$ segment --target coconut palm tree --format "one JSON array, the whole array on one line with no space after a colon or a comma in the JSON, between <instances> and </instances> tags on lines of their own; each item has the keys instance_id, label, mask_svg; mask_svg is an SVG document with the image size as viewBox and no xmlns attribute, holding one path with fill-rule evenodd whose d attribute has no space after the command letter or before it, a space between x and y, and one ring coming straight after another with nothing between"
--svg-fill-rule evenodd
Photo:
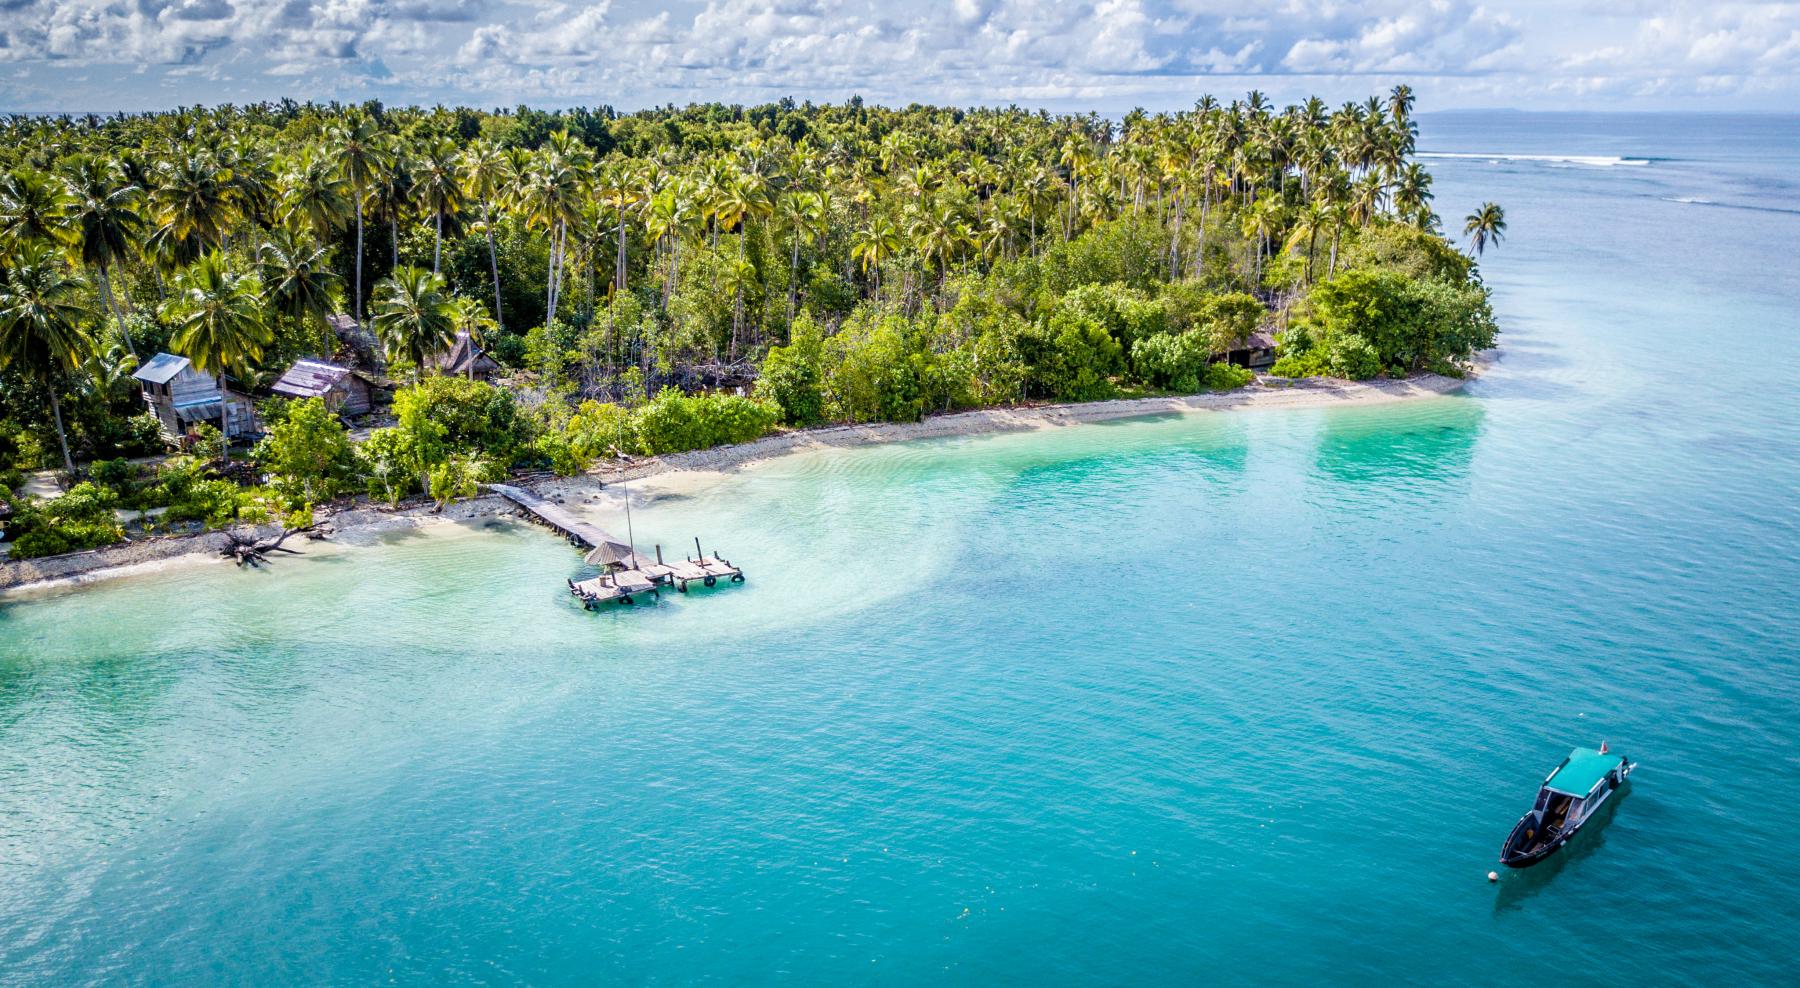
<instances>
[{"instance_id":1,"label":"coconut palm tree","mask_svg":"<svg viewBox=\"0 0 1800 988\"><path fill-rule=\"evenodd\" d=\"M1296 247L1303 238L1306 245L1306 263L1304 281L1310 285L1314 275L1314 262L1319 234L1332 225L1334 218L1330 209L1322 199L1316 199L1300 207L1289 235L1289 248Z\"/></svg>"},{"instance_id":2,"label":"coconut palm tree","mask_svg":"<svg viewBox=\"0 0 1800 988\"><path fill-rule=\"evenodd\" d=\"M113 293L110 275L114 264L129 255L145 224L140 209L144 196L142 189L128 181L118 163L84 155L73 162L65 179L68 205L66 219L75 236L82 262L94 275L128 352L135 357L136 353Z\"/></svg>"},{"instance_id":3,"label":"coconut palm tree","mask_svg":"<svg viewBox=\"0 0 1800 988\"><path fill-rule=\"evenodd\" d=\"M362 114L355 114L337 123L328 134L327 144L344 178L350 183L356 230L354 268L354 315L360 325L363 321L364 203L374 185L392 165L392 157L375 123Z\"/></svg>"},{"instance_id":4,"label":"coconut palm tree","mask_svg":"<svg viewBox=\"0 0 1800 988\"><path fill-rule=\"evenodd\" d=\"M281 176L277 210L283 223L305 227L322 243L334 237L354 212L355 190L337 161L323 150L309 146L302 149Z\"/></svg>"},{"instance_id":5,"label":"coconut palm tree","mask_svg":"<svg viewBox=\"0 0 1800 988\"><path fill-rule=\"evenodd\" d=\"M382 144L388 156L385 169L378 173L370 189L369 202L370 211L377 218L386 221L390 235L390 268L399 264L399 231L402 223L408 220L418 207L415 162L405 152L404 145L395 139L383 137Z\"/></svg>"},{"instance_id":6,"label":"coconut palm tree","mask_svg":"<svg viewBox=\"0 0 1800 988\"><path fill-rule=\"evenodd\" d=\"M415 178L415 196L432 218L434 241L432 272L437 274L441 268L441 246L446 218L454 223L464 204L464 192L458 168L456 147L447 139L440 137L427 145L423 153L416 159Z\"/></svg>"},{"instance_id":7,"label":"coconut palm tree","mask_svg":"<svg viewBox=\"0 0 1800 988\"><path fill-rule=\"evenodd\" d=\"M504 332L501 296L501 285L494 228L505 191L516 177L509 166L509 161L498 145L482 137L465 148L459 160L460 174L465 195L477 204L481 227L487 243L494 294L494 314L496 326Z\"/></svg>"},{"instance_id":8,"label":"coconut palm tree","mask_svg":"<svg viewBox=\"0 0 1800 988\"><path fill-rule=\"evenodd\" d=\"M79 369L95 347L84 326L93 316L83 303L84 287L58 251L44 241L28 242L6 258L0 286L0 366L36 380L47 390L65 470L73 474L74 468L61 413L59 391L62 376Z\"/></svg>"},{"instance_id":9,"label":"coconut palm tree","mask_svg":"<svg viewBox=\"0 0 1800 988\"><path fill-rule=\"evenodd\" d=\"M612 211L615 236L615 251L612 287L615 292L623 292L626 287L626 271L628 259L628 238L626 232L626 216L640 202L641 186L636 170L627 159L608 161L598 172L594 190L601 205Z\"/></svg>"},{"instance_id":10,"label":"coconut palm tree","mask_svg":"<svg viewBox=\"0 0 1800 988\"><path fill-rule=\"evenodd\" d=\"M1280 196L1271 190L1259 196L1242 217L1242 229L1245 236L1254 239L1253 277L1252 282L1254 288L1261 289L1263 261L1270 240L1283 225L1285 211Z\"/></svg>"},{"instance_id":11,"label":"coconut palm tree","mask_svg":"<svg viewBox=\"0 0 1800 988\"><path fill-rule=\"evenodd\" d=\"M902 243L900 233L891 222L883 218L876 218L855 233L852 243L852 255L860 264L862 270L873 277L873 294L880 295L880 270L885 263L899 252Z\"/></svg>"},{"instance_id":12,"label":"coconut palm tree","mask_svg":"<svg viewBox=\"0 0 1800 988\"><path fill-rule=\"evenodd\" d=\"M791 249L787 317L788 328L791 333L798 296L798 271L801 246L803 242L810 245L823 235L829 219L829 199L827 193L797 190L784 193L778 201L777 214L780 221L789 231Z\"/></svg>"},{"instance_id":13,"label":"coconut palm tree","mask_svg":"<svg viewBox=\"0 0 1800 988\"><path fill-rule=\"evenodd\" d=\"M183 261L196 257L208 249L220 247L236 219L235 192L232 186L230 169L222 166L214 155L205 151L192 151L177 154L158 163L155 173L155 185L150 194L152 210L161 226L156 236L167 242L169 251L176 260Z\"/></svg>"},{"instance_id":14,"label":"coconut palm tree","mask_svg":"<svg viewBox=\"0 0 1800 988\"><path fill-rule=\"evenodd\" d=\"M555 318L566 247L570 228L579 229L590 186L585 161L565 132L558 132L562 139L554 139L533 157L520 192L520 203L531 224L544 229L550 240L550 259L546 287L546 325Z\"/></svg>"},{"instance_id":15,"label":"coconut palm tree","mask_svg":"<svg viewBox=\"0 0 1800 988\"><path fill-rule=\"evenodd\" d=\"M166 316L175 326L170 348L189 359L196 369L218 377L221 389L220 425L223 458L229 462L229 380L234 375L247 378L273 338L265 319L260 282L254 274L233 272L222 252L214 249L182 271L175 284L177 294L167 307Z\"/></svg>"},{"instance_id":16,"label":"coconut palm tree","mask_svg":"<svg viewBox=\"0 0 1800 988\"><path fill-rule=\"evenodd\" d=\"M407 360L413 364L415 381L422 375L431 357L444 352L453 344L456 321L455 306L447 292L445 279L441 275L411 266L401 266L376 284L372 300L374 329L383 343L390 361Z\"/></svg>"},{"instance_id":17,"label":"coconut palm tree","mask_svg":"<svg viewBox=\"0 0 1800 988\"><path fill-rule=\"evenodd\" d=\"M64 236L69 205L62 184L53 181L41 171L25 170L0 176L0 251L13 252L28 242L58 240Z\"/></svg>"},{"instance_id":18,"label":"coconut palm tree","mask_svg":"<svg viewBox=\"0 0 1800 988\"><path fill-rule=\"evenodd\" d=\"M1429 205L1434 195L1430 190L1431 176L1418 163L1409 163L1401 167L1395 182L1392 197L1395 213L1403 220L1412 223L1422 229L1431 229L1436 220Z\"/></svg>"},{"instance_id":19,"label":"coconut palm tree","mask_svg":"<svg viewBox=\"0 0 1800 988\"><path fill-rule=\"evenodd\" d=\"M331 269L329 251L308 235L278 226L264 240L258 253L258 266L265 302L269 309L285 316L298 328L312 322L321 332L321 359L330 360L336 346L328 318L338 308L341 291L341 277Z\"/></svg>"},{"instance_id":20,"label":"coconut palm tree","mask_svg":"<svg viewBox=\"0 0 1800 988\"><path fill-rule=\"evenodd\" d=\"M1405 128L1411 121L1415 97L1412 88L1404 83L1392 87L1387 106L1388 113L1396 125Z\"/></svg>"},{"instance_id":21,"label":"coconut palm tree","mask_svg":"<svg viewBox=\"0 0 1800 988\"><path fill-rule=\"evenodd\" d=\"M737 255L735 266L740 276L733 279L734 285L733 327L731 355L734 360L743 316L743 287L753 279L741 276L748 263L744 254L751 220L771 214L774 207L769 197L767 179L754 171L743 171L728 178L719 190L714 213L721 231L737 229Z\"/></svg>"},{"instance_id":22,"label":"coconut palm tree","mask_svg":"<svg viewBox=\"0 0 1800 988\"><path fill-rule=\"evenodd\" d=\"M1487 246L1500 244L1506 228L1503 208L1492 202L1485 202L1478 210L1468 215L1465 221L1464 234L1468 236L1478 256L1482 254Z\"/></svg>"}]
</instances>

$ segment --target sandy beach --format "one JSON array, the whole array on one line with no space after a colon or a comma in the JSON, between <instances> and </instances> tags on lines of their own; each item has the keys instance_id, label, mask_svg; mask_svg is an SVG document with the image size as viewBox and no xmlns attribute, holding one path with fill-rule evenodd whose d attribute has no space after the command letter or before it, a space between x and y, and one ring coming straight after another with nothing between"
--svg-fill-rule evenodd
<instances>
[{"instance_id":1,"label":"sandy beach","mask_svg":"<svg viewBox=\"0 0 1800 988\"><path fill-rule=\"evenodd\" d=\"M1428 374L1402 380L1360 382L1320 379L1272 382L1267 379L1233 392L987 409L930 416L918 422L833 426L782 432L749 443L602 465L582 476L547 480L533 486L549 496L592 498L605 484L680 472L720 472L797 452L989 433L1018 432L1153 415L1362 406L1446 395L1460 389L1467 380ZM66 555L0 563L0 596L59 588L154 572L170 566L225 563L219 552L228 539L220 532L159 537ZM436 511L428 500L416 499L394 509L364 502L319 516L332 537L390 531L512 513L512 504L495 495L484 495ZM273 526L239 529L239 534L258 537L279 531Z\"/></svg>"}]
</instances>

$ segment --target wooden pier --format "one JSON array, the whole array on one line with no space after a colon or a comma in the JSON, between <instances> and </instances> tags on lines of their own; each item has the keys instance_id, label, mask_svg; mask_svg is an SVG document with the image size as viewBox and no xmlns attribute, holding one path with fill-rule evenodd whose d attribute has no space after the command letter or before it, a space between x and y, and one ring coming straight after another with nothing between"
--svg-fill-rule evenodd
<instances>
[{"instance_id":1,"label":"wooden pier","mask_svg":"<svg viewBox=\"0 0 1800 988\"><path fill-rule=\"evenodd\" d=\"M588 550L585 559L602 570L597 576L583 581L568 580L569 591L589 609L609 601L632 606L638 597L647 594L660 599L662 588L670 586L685 594L693 581L712 588L720 578L741 584L745 579L741 569L715 554L708 557L695 538L696 555L679 561L665 562L660 544L656 547L654 560L643 555L627 542L582 519L553 502L530 491L512 485L490 484L489 489L510 501L539 522L566 538L571 544Z\"/></svg>"}]
</instances>

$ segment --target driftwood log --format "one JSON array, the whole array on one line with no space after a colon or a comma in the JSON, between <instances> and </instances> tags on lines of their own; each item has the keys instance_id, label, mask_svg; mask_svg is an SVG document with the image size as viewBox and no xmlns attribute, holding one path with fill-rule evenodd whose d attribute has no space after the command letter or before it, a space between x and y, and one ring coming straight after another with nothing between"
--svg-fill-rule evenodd
<instances>
[{"instance_id":1,"label":"driftwood log","mask_svg":"<svg viewBox=\"0 0 1800 988\"><path fill-rule=\"evenodd\" d=\"M249 565L253 567L269 561L266 554L273 552L280 552L299 555L300 551L284 547L283 543L290 537L297 534L310 534L318 528L315 524L302 527L284 529L279 536L258 540L248 540L229 532L225 533L231 544L220 551L223 556L234 559L239 566Z\"/></svg>"}]
</instances>

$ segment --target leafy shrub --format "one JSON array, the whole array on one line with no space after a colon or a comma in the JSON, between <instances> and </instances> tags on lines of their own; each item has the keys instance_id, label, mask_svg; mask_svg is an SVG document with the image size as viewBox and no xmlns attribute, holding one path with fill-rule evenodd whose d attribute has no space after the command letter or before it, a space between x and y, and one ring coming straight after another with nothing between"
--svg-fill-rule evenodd
<instances>
[{"instance_id":1,"label":"leafy shrub","mask_svg":"<svg viewBox=\"0 0 1800 988\"><path fill-rule=\"evenodd\" d=\"M1222 361L1208 365L1203 380L1204 385L1209 389L1215 391L1229 391L1248 385L1256 378L1251 370Z\"/></svg>"},{"instance_id":2,"label":"leafy shrub","mask_svg":"<svg viewBox=\"0 0 1800 988\"><path fill-rule=\"evenodd\" d=\"M223 437L219 429L214 424L202 422L191 425L183 440L183 445L186 450L199 459L208 461L220 458L224 449Z\"/></svg>"},{"instance_id":3,"label":"leafy shrub","mask_svg":"<svg viewBox=\"0 0 1800 988\"><path fill-rule=\"evenodd\" d=\"M336 497L349 490L355 478L356 461L347 431L319 397L287 403L281 420L256 448L256 460L275 477L278 485L299 502L315 503Z\"/></svg>"},{"instance_id":4,"label":"leafy shrub","mask_svg":"<svg viewBox=\"0 0 1800 988\"><path fill-rule=\"evenodd\" d=\"M1365 229L1347 244L1340 259L1340 267L1347 269L1362 268L1380 268L1419 280L1436 280L1458 285L1467 282L1474 268L1474 260L1436 234L1407 224L1383 222Z\"/></svg>"},{"instance_id":5,"label":"leafy shrub","mask_svg":"<svg viewBox=\"0 0 1800 988\"><path fill-rule=\"evenodd\" d=\"M914 357L918 348L911 324L898 314L859 308L837 333L822 342L822 388L827 416L836 421L864 422L881 421L914 421L921 417L926 406L920 364Z\"/></svg>"},{"instance_id":6,"label":"leafy shrub","mask_svg":"<svg viewBox=\"0 0 1800 988\"><path fill-rule=\"evenodd\" d=\"M34 558L100 547L117 542L125 536L112 513L118 502L117 495L111 489L89 482L82 482L56 499L29 501L19 507L11 529L16 536L12 552L14 558Z\"/></svg>"},{"instance_id":7,"label":"leafy shrub","mask_svg":"<svg viewBox=\"0 0 1800 988\"><path fill-rule=\"evenodd\" d=\"M1118 342L1100 325L1090 318L1062 309L1053 315L1048 324L1025 336L1028 363L1033 367L1030 380L1035 391L1066 401L1096 400L1110 397L1115 393L1110 377L1122 370L1123 352Z\"/></svg>"},{"instance_id":8,"label":"leafy shrub","mask_svg":"<svg viewBox=\"0 0 1800 988\"><path fill-rule=\"evenodd\" d=\"M127 500L137 485L139 474L138 468L127 460L126 459L99 460L92 463L89 468L89 478L93 483L110 489L118 493L122 500Z\"/></svg>"},{"instance_id":9,"label":"leafy shrub","mask_svg":"<svg viewBox=\"0 0 1800 988\"><path fill-rule=\"evenodd\" d=\"M1184 393L1198 391L1209 355L1205 339L1198 333L1169 334L1162 333L1138 340L1132 349L1133 371L1139 379L1155 387Z\"/></svg>"},{"instance_id":10,"label":"leafy shrub","mask_svg":"<svg viewBox=\"0 0 1800 988\"><path fill-rule=\"evenodd\" d=\"M358 472L364 479L365 489L369 496L395 506L404 498L418 489L420 479L417 464L417 452L412 436L398 428L376 429L356 450L359 463Z\"/></svg>"},{"instance_id":11,"label":"leafy shrub","mask_svg":"<svg viewBox=\"0 0 1800 988\"><path fill-rule=\"evenodd\" d=\"M655 399L635 413L634 423L639 449L651 455L680 452L751 441L773 430L779 419L779 410L772 404L749 398L718 394L684 395L678 389L665 388Z\"/></svg>"},{"instance_id":12,"label":"leafy shrub","mask_svg":"<svg viewBox=\"0 0 1800 988\"><path fill-rule=\"evenodd\" d=\"M474 458L463 455L454 455L435 467L430 473L431 495L440 508L457 499L475 497L482 474L481 466Z\"/></svg>"},{"instance_id":13,"label":"leafy shrub","mask_svg":"<svg viewBox=\"0 0 1800 988\"><path fill-rule=\"evenodd\" d=\"M1497 332L1485 288L1475 284L1452 284L1437 280L1418 280L1390 270L1352 270L1315 285L1308 298L1316 328L1313 334L1326 349L1335 374L1347 368L1364 369L1365 362L1352 341L1331 350L1331 337L1355 336L1372 348L1376 370L1387 365L1414 370L1437 363L1465 360L1476 351L1492 346Z\"/></svg>"},{"instance_id":14,"label":"leafy shrub","mask_svg":"<svg viewBox=\"0 0 1800 988\"><path fill-rule=\"evenodd\" d=\"M153 414L144 412L123 419L105 418L99 424L100 428L90 438L96 450L113 452L116 456L129 457L153 455L164 451L166 447L161 435L159 422Z\"/></svg>"},{"instance_id":15,"label":"leafy shrub","mask_svg":"<svg viewBox=\"0 0 1800 988\"><path fill-rule=\"evenodd\" d=\"M1380 356L1375 347L1357 333L1343 333L1330 336L1325 343L1325 359L1330 371L1334 376L1355 380L1362 380L1376 376L1381 370Z\"/></svg>"},{"instance_id":16,"label":"leafy shrub","mask_svg":"<svg viewBox=\"0 0 1800 988\"><path fill-rule=\"evenodd\" d=\"M790 345L772 347L764 360L755 390L756 397L774 404L780 411L782 421L790 425L803 427L817 424L824 420L825 404L822 388L822 341L810 315L802 313L795 321Z\"/></svg>"},{"instance_id":17,"label":"leafy shrub","mask_svg":"<svg viewBox=\"0 0 1800 988\"><path fill-rule=\"evenodd\" d=\"M1074 311L1105 327L1123 347L1128 349L1138 340L1170 331L1168 307L1145 293L1119 283L1081 285L1059 299L1058 307Z\"/></svg>"},{"instance_id":18,"label":"leafy shrub","mask_svg":"<svg viewBox=\"0 0 1800 988\"><path fill-rule=\"evenodd\" d=\"M1067 242L1054 244L1046 250L1036 265L1040 288L1056 296L1080 285L1117 282L1145 290L1154 284L1165 270L1168 241L1162 224L1152 215L1144 214L1099 223Z\"/></svg>"},{"instance_id":19,"label":"leafy shrub","mask_svg":"<svg viewBox=\"0 0 1800 988\"><path fill-rule=\"evenodd\" d=\"M239 502L238 496L242 489L228 480L209 478L204 474L200 462L193 460L183 460L164 468L153 494L145 499L168 506L164 519L171 522L199 521L212 526L226 525L237 519Z\"/></svg>"},{"instance_id":20,"label":"leafy shrub","mask_svg":"<svg viewBox=\"0 0 1800 988\"><path fill-rule=\"evenodd\" d=\"M626 452L636 449L635 424L629 412L617 405L589 400L585 402L559 427L544 429L536 441L536 449L549 463L551 470L561 476L574 476L587 470L595 459L617 452Z\"/></svg>"},{"instance_id":21,"label":"leafy shrub","mask_svg":"<svg viewBox=\"0 0 1800 988\"><path fill-rule=\"evenodd\" d=\"M395 395L394 414L404 422L430 422L442 428L442 440L449 452L471 454L510 464L529 448L534 437L531 420L518 407L512 393L483 382L459 377L434 376L426 378L416 385L399 390Z\"/></svg>"},{"instance_id":22,"label":"leafy shrub","mask_svg":"<svg viewBox=\"0 0 1800 988\"><path fill-rule=\"evenodd\" d=\"M27 431L20 431L13 435L10 465L22 470L34 470L46 465L49 455L46 446L38 437Z\"/></svg>"}]
</instances>

